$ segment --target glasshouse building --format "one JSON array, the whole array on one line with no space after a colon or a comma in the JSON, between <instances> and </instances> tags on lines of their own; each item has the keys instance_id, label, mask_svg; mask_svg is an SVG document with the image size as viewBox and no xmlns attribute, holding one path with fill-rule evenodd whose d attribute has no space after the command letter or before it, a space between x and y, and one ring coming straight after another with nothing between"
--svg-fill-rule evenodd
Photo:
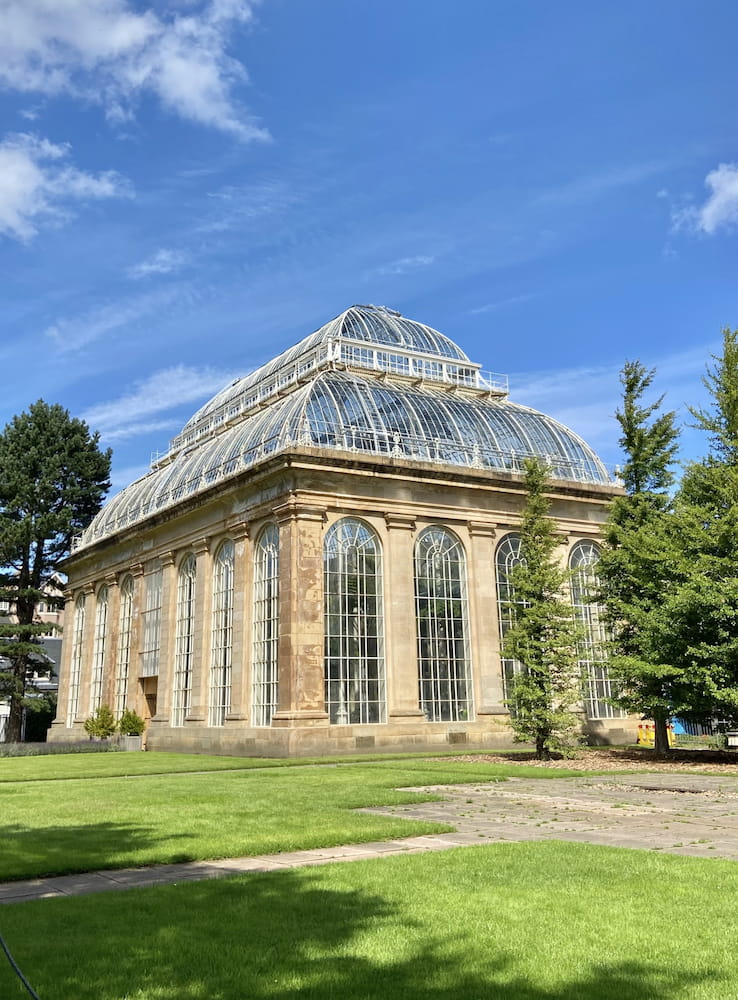
<instances>
[{"instance_id":1,"label":"glasshouse building","mask_svg":"<svg viewBox=\"0 0 738 1000\"><path fill-rule=\"evenodd\" d=\"M128 707L146 718L149 749L266 755L309 754L459 745L490 748L511 743L505 685L521 665L501 657L501 642L515 609L508 573L519 558L518 522L524 501L523 462L534 455L549 465L551 510L560 534L560 559L573 569L571 598L587 638L581 645L582 727L600 743L630 740L632 724L611 702L597 605L590 598L595 580L599 536L610 499L620 491L592 449L571 430L540 412L509 401L506 378L486 373L444 334L383 307L354 306L267 364L226 387L192 417L147 474L110 500L80 538L68 562L64 646L58 714L48 738L60 741L84 735L83 722L105 703L119 716Z\"/></svg>"}]
</instances>

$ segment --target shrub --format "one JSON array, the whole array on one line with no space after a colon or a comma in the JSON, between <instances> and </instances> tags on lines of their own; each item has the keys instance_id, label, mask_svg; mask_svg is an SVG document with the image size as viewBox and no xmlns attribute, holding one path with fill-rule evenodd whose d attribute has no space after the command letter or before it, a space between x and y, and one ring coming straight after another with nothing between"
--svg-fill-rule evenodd
<instances>
[{"instance_id":1,"label":"shrub","mask_svg":"<svg viewBox=\"0 0 738 1000\"><path fill-rule=\"evenodd\" d=\"M94 716L92 716L85 721L84 726L85 730L91 738L107 739L116 731L117 725L112 711L109 706L104 704L99 706Z\"/></svg>"},{"instance_id":2,"label":"shrub","mask_svg":"<svg viewBox=\"0 0 738 1000\"><path fill-rule=\"evenodd\" d=\"M139 736L143 734L145 727L145 721L134 710L126 709L123 713L119 721L118 726L121 735L126 735Z\"/></svg>"},{"instance_id":3,"label":"shrub","mask_svg":"<svg viewBox=\"0 0 738 1000\"><path fill-rule=\"evenodd\" d=\"M50 743L0 743L0 758L79 753L117 752L122 749L115 743L85 742L60 742Z\"/></svg>"}]
</instances>

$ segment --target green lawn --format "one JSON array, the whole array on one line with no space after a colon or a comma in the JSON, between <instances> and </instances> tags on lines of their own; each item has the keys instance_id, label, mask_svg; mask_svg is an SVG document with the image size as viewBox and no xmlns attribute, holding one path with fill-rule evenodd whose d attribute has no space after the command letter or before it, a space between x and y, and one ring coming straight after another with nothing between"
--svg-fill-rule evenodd
<instances>
[{"instance_id":1,"label":"green lawn","mask_svg":"<svg viewBox=\"0 0 738 1000\"><path fill-rule=\"evenodd\" d=\"M77 871L276 852L400 837L451 829L442 825L355 812L358 807L411 802L415 793L397 792L397 787L493 780L512 774L552 777L552 772L514 766L406 759L326 766L298 766L223 772L154 774L137 776L15 782L3 784L0 818L0 880ZM18 763L45 765L50 758L24 758ZM107 754L104 764L114 763L129 754ZM87 765L81 754L73 764ZM558 771L556 777L577 772Z\"/></svg>"},{"instance_id":2,"label":"green lawn","mask_svg":"<svg viewBox=\"0 0 738 1000\"><path fill-rule=\"evenodd\" d=\"M738 993L738 911L738 866L732 863L565 843L499 845L240 877L235 879L0 907L0 926L19 964L43 1000L364 1000L707 1000L734 1000ZM0 965L0 996L12 1000L26 996L5 965Z\"/></svg>"}]
</instances>

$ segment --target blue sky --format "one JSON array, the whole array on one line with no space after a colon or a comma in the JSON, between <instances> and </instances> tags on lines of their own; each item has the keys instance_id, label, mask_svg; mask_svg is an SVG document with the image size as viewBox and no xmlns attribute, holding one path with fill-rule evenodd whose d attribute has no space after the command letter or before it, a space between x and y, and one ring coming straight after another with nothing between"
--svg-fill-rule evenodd
<instances>
[{"instance_id":1,"label":"blue sky","mask_svg":"<svg viewBox=\"0 0 738 1000\"><path fill-rule=\"evenodd\" d=\"M734 54L738 7L729 1L656 0L599 4L586 0L173 0L0 0L0 306L2 310L0 426L41 396L88 420L114 449L114 485L119 488L142 472L197 407L231 379L256 367L356 302L385 304L445 332L487 369L510 375L511 399L548 411L582 434L610 465L617 462L618 371L626 357L658 368L656 385L673 409L702 399L701 376L724 326L738 326L738 69ZM700 434L686 433L683 452L694 457L706 449Z\"/></svg>"}]
</instances>

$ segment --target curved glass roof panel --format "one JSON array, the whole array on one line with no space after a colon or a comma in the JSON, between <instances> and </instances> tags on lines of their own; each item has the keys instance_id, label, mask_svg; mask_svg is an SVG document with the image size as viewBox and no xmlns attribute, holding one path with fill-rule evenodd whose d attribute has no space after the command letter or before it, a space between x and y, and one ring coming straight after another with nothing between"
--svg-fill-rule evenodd
<instances>
[{"instance_id":1,"label":"curved glass roof panel","mask_svg":"<svg viewBox=\"0 0 738 1000\"><path fill-rule=\"evenodd\" d=\"M553 478L574 482L609 485L611 478L595 453L578 435L549 416L477 388L462 388L378 373L365 373L339 365L311 366L305 379L269 396L260 406L245 410L200 438L194 433L192 439L107 503L82 537L81 545L90 544L250 469L269 456L299 446L443 464L472 469L522 471L525 458L538 457L545 461ZM413 351L458 351L444 355L470 363L464 354L437 331L376 307L353 307L265 367L225 388L187 424L192 426L208 408L217 411L248 384L255 388L281 370L288 355L291 362L341 334L358 339L362 332L372 345L383 344L401 350L411 343Z\"/></svg>"}]
</instances>

